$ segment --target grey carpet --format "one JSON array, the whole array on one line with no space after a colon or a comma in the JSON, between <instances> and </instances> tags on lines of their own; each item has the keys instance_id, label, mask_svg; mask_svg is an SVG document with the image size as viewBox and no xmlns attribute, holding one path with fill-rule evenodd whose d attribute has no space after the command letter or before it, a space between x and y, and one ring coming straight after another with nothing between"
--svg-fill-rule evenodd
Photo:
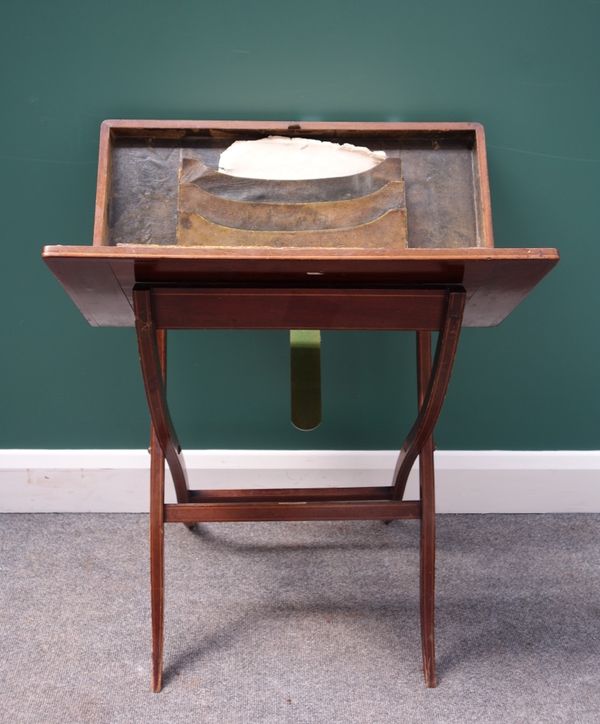
<instances>
[{"instance_id":1,"label":"grey carpet","mask_svg":"<svg viewBox=\"0 0 600 724\"><path fill-rule=\"evenodd\" d=\"M149 613L147 563L147 518L140 515L5 515L0 517L1 612L0 649L0 716L4 722L134 722L272 723L501 722L600 722L600 515L438 516L437 657L440 687L427 691L422 683L418 626L418 526L413 520L385 525L375 522L240 524L205 525L197 535L178 525L167 526L166 683L161 695L149 693Z\"/></svg>"}]
</instances>

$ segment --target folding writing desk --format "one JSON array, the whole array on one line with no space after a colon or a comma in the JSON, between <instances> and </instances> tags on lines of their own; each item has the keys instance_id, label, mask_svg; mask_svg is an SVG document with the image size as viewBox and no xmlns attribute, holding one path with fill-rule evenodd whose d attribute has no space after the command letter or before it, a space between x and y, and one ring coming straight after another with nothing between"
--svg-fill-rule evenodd
<instances>
[{"instance_id":1,"label":"folding writing desk","mask_svg":"<svg viewBox=\"0 0 600 724\"><path fill-rule=\"evenodd\" d=\"M481 327L498 325L559 260L555 249L494 249L483 129L478 124L382 123L308 123L217 121L108 121L102 125L94 238L92 246L46 246L42 256L90 324L98 326L136 326L142 373L151 417L150 524L153 690L161 689L163 646L163 528L165 522L265 521L374 519L383 521L412 518L420 520L420 604L423 665L426 686L435 686L434 615L435 529L433 430L445 397L462 326ZM168 329L282 329L395 330L416 332L418 414L400 449L397 466L387 486L311 489L191 490L166 398L166 337ZM227 193L236 185L216 173L219 154L235 140L260 138L272 134L352 143L386 151L402 201L365 223L364 196L387 193L385 168L356 180L349 191L340 181L344 198L360 201L352 233L336 218L324 233L246 229L228 222L228 210L248 201ZM418 455L421 500L403 500L407 478ZM178 503L164 504L165 459L173 477ZM210 213L197 213L194 199L204 199L211 195ZM253 223L264 210L254 198ZM439 332L434 356L431 347L431 332ZM190 188L194 178L203 178L204 188Z\"/></svg>"}]
</instances>

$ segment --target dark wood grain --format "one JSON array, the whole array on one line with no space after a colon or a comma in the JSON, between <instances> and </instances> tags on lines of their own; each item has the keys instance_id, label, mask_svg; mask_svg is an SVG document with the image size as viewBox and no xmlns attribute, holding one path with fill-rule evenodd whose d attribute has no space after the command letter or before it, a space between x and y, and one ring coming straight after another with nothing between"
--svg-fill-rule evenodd
<instances>
[{"instance_id":1,"label":"dark wood grain","mask_svg":"<svg viewBox=\"0 0 600 724\"><path fill-rule=\"evenodd\" d=\"M402 131L410 131L423 134L433 130L441 133L453 131L471 132L482 128L481 123L471 122L385 122L339 121L255 120L206 120L190 119L186 120L132 119L108 119L102 122L102 128L119 131L130 136L146 136L150 130L157 137L171 137L179 140L188 133L195 134L199 132L218 132L255 131L273 133L280 131L292 131L298 134L340 130L346 132L362 132L366 130L395 132Z\"/></svg>"},{"instance_id":2,"label":"dark wood grain","mask_svg":"<svg viewBox=\"0 0 600 724\"><path fill-rule=\"evenodd\" d=\"M153 633L153 691L161 690L164 604L163 522L182 522L190 526L198 522L213 522L331 520L387 520L421 518L420 603L424 676L427 686L435 686L434 613L435 529L432 431L443 402L457 345L466 293L454 286L434 290L426 288L393 291L351 290L335 291L334 297L342 299L341 309L351 308L351 318L356 319L357 311L352 309L352 300L373 296L387 299L382 309L390 310L393 317L405 316L402 323L419 329L420 320L426 320L428 327L441 329L435 364L431 365L430 332L421 332L418 338L418 377L419 415L401 450L393 487L328 489L313 490L190 491L184 486L185 501L176 504L164 505L164 451L175 481L180 480L182 459L165 398L166 366L166 341L164 329L174 327L199 328L217 314L217 323L221 324L219 314L234 315L227 323L232 327L257 324L257 314L273 319L272 309L289 308L298 302L305 314L306 299L320 301L321 320L328 321L330 313L324 305L326 290L314 289L302 290L286 289L252 290L147 287L136 285L133 295L142 370L153 424L151 481L151 562ZM421 455L421 501L401 501L406 480L417 454ZM263 306L257 311L250 302L257 296ZM369 309L367 317L373 322L377 310Z\"/></svg>"},{"instance_id":3,"label":"dark wood grain","mask_svg":"<svg viewBox=\"0 0 600 724\"><path fill-rule=\"evenodd\" d=\"M128 285L124 287L121 281L115 276L113 263L106 259L54 256L45 257L46 263L91 326L134 326L134 315L131 300L131 292L127 291Z\"/></svg>"},{"instance_id":4,"label":"dark wood grain","mask_svg":"<svg viewBox=\"0 0 600 724\"><path fill-rule=\"evenodd\" d=\"M151 422L150 449L150 503L149 510L150 532L150 572L151 594L152 650L152 670L151 687L153 692L159 692L162 686L164 627L164 500L165 456L153 425ZM160 330L157 334L157 349L163 377L166 378L166 332Z\"/></svg>"},{"instance_id":5,"label":"dark wood grain","mask_svg":"<svg viewBox=\"0 0 600 724\"><path fill-rule=\"evenodd\" d=\"M461 326L492 326L502 321L559 260L556 249L494 249L484 129L473 123L303 123L284 121L130 121L105 121L101 133L93 247L46 246L42 257L90 323L99 326L136 326L143 378L152 421L150 519L152 638L152 690L160 690L162 677L164 602L164 522L182 522L189 526L201 521L350 520L420 519L420 602L423 669L427 687L436 685L434 631L435 545L434 450L432 433L448 386ZM282 328L417 330L418 416L400 451L392 486L312 489L215 490L189 491L184 463L166 401L166 329L278 329ZM346 142L374 143L400 157L408 172L407 199L413 203L412 238L421 248L394 249L388 244L368 248L234 248L137 245L113 246L109 237L112 151L158 147L168 155L174 147L180 160L182 148L206 148L213 155L235 140L256 138L272 133ZM417 455L420 459L420 501L402 501L407 479ZM179 503L164 505L165 460L170 465ZM427 180L436 169L444 171L443 183L429 185ZM431 359L431 331L440 331L435 360ZM145 220L146 206L133 204L134 211ZM439 203L429 205L435 191L445 196ZM160 203L162 217L172 219ZM438 233L449 225L448 237Z\"/></svg>"},{"instance_id":6,"label":"dark wood grain","mask_svg":"<svg viewBox=\"0 0 600 724\"><path fill-rule=\"evenodd\" d=\"M419 290L309 289L191 288L151 288L156 328L181 329L209 329L250 327L256 329L363 329L400 330L414 329L435 330L440 329L446 306L446 289Z\"/></svg>"},{"instance_id":7,"label":"dark wood grain","mask_svg":"<svg viewBox=\"0 0 600 724\"><path fill-rule=\"evenodd\" d=\"M134 303L136 314L136 328L142 374L153 428L170 469L178 499L182 503L188 501L188 488L186 468L167 404L159 339L165 344L164 337L154 324L150 294L147 290L139 290L134 293Z\"/></svg>"},{"instance_id":8,"label":"dark wood grain","mask_svg":"<svg viewBox=\"0 0 600 724\"><path fill-rule=\"evenodd\" d=\"M215 178L206 180L223 194L247 193L245 180L223 183L215 173L220 153L237 140L259 139L271 134L293 137L301 136L340 143L352 143L387 152L389 158L380 165L406 163L409 226L405 245L419 247L493 247L489 188L483 129L478 123L307 123L260 121L106 121L101 132L96 221L94 229L94 244L135 243L176 244L174 221L177 179L177 166L166 160L161 151L171 149L182 155L185 164L208 163ZM142 187L152 175L167 173L152 191L150 204ZM290 201L289 185L298 182L271 182L280 187L281 201ZM207 246L204 230L200 239L196 233L192 242ZM323 179L322 183L343 183L343 179ZM314 195L317 184L310 184L309 193ZM127 180L120 176L125 169Z\"/></svg>"},{"instance_id":9,"label":"dark wood grain","mask_svg":"<svg viewBox=\"0 0 600 724\"><path fill-rule=\"evenodd\" d=\"M479 208L481 208L481 216L478 220L481 230L480 238L481 238L483 247L494 248L494 239L491 202L490 187L488 179L488 168L484 127L478 123L475 129L477 162L475 170L476 178L475 188L478 194Z\"/></svg>"},{"instance_id":10,"label":"dark wood grain","mask_svg":"<svg viewBox=\"0 0 600 724\"><path fill-rule=\"evenodd\" d=\"M402 446L394 474L394 498L402 499L410 472L417 457L432 434L443 404L451 375L459 339L465 302L465 292L450 291L447 300L447 309L438 341L433 369L428 377L426 393L417 418Z\"/></svg>"},{"instance_id":11,"label":"dark wood grain","mask_svg":"<svg viewBox=\"0 0 600 724\"><path fill-rule=\"evenodd\" d=\"M435 493L433 432L425 440L419 452L419 471L421 510L420 541L420 614L423 670L426 686L431 688L436 686L435 637ZM432 376L431 332L417 332L417 381L419 410L423 410L427 402L430 380Z\"/></svg>"},{"instance_id":12,"label":"dark wood grain","mask_svg":"<svg viewBox=\"0 0 600 724\"><path fill-rule=\"evenodd\" d=\"M420 517L420 501L363 501L345 500L336 502L322 500L317 502L292 502L288 501L274 502L257 502L253 501L239 502L172 504L165 504L165 522L217 522L270 521L309 521L407 519L415 519Z\"/></svg>"},{"instance_id":13,"label":"dark wood grain","mask_svg":"<svg viewBox=\"0 0 600 724\"><path fill-rule=\"evenodd\" d=\"M338 502L356 500L392 500L392 486L369 486L368 487L328 488L283 488L263 489L189 490L189 502L201 503L206 502L216 503L237 502L305 502L334 501Z\"/></svg>"},{"instance_id":14,"label":"dark wood grain","mask_svg":"<svg viewBox=\"0 0 600 724\"><path fill-rule=\"evenodd\" d=\"M267 258L249 250L231 255L215 249L199 251L172 247L88 247L46 246L42 257L89 322L99 326L133 326L132 292L135 282L177 285L210 284L214 285L301 284L316 288L355 285L376 286L435 285L461 284L468 293L462 325L476 327L495 326L508 316L512 311L558 262L558 252L554 249L405 249L401 255L382 257L354 257L341 250L327 257L319 258L289 250L281 254L271 250Z\"/></svg>"},{"instance_id":15,"label":"dark wood grain","mask_svg":"<svg viewBox=\"0 0 600 724\"><path fill-rule=\"evenodd\" d=\"M110 124L103 123L100 132L96 198L94 222L93 246L103 246L109 243L108 223L109 201L109 189L111 177L112 165L112 159L110 146L111 142L112 132Z\"/></svg>"}]
</instances>

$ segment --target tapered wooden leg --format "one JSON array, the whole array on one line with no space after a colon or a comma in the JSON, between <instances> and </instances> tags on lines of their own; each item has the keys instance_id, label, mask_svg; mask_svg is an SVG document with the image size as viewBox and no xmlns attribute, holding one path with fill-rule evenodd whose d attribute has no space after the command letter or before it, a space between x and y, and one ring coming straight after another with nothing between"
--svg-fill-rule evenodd
<instances>
[{"instance_id":1,"label":"tapered wooden leg","mask_svg":"<svg viewBox=\"0 0 600 724\"><path fill-rule=\"evenodd\" d=\"M436 687L434 621L435 593L435 504L433 431L442 407L450 378L460 333L465 302L465 293L457 290L449 292L447 310L437 343L435 361L432 362L431 345L431 333L427 331L417 331L417 371L419 412L416 420L401 448L394 475L392 498L402 500L409 474L417 455L420 460L421 517L420 534L420 609L423 668L426 687Z\"/></svg>"},{"instance_id":2,"label":"tapered wooden leg","mask_svg":"<svg viewBox=\"0 0 600 724\"><path fill-rule=\"evenodd\" d=\"M435 496L434 473L434 445L433 438L431 435L422 446L419 456L419 471L421 498L420 553L420 610L423 669L426 687L436 687L435 654L435 628L434 624L435 606ZM417 332L417 363L419 408L423 405L432 367L431 354L431 334L427 332Z\"/></svg>"},{"instance_id":3,"label":"tapered wooden leg","mask_svg":"<svg viewBox=\"0 0 600 724\"><path fill-rule=\"evenodd\" d=\"M153 425L151 429L150 454L151 458L150 467L150 562L151 596L152 650L152 692L160 692L162 685L163 651L164 629L164 496L165 458ZM159 349L164 356L165 350L164 331L157 332Z\"/></svg>"}]
</instances>

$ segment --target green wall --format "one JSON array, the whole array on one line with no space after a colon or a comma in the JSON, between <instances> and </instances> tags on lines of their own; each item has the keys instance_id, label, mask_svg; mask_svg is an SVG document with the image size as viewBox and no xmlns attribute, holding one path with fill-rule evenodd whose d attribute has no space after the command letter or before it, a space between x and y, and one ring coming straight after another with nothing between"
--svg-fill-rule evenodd
<instances>
[{"instance_id":1,"label":"green wall","mask_svg":"<svg viewBox=\"0 0 600 724\"><path fill-rule=\"evenodd\" d=\"M426 1L348 0L291 2L228 0L218 2L105 0L101 2L4 0L0 11L1 101L0 170L3 346L0 358L0 448L141 447L146 444L148 421L138 370L133 330L90 329L39 258L42 245L91 243L99 123L106 118L154 118L480 121L486 126L497 246L559 246L562 263L502 326L490 330L466 330L437 436L439 447L463 449L583 449L600 447L600 388L598 366L600 155L600 3L581 0ZM286 333L214 332L173 334L170 395L173 413L184 446L227 448L392 448L398 446L414 414L414 346L411 336L385 333L325 333L323 346L324 424L312 434L295 431L289 421L288 353Z\"/></svg>"}]
</instances>

